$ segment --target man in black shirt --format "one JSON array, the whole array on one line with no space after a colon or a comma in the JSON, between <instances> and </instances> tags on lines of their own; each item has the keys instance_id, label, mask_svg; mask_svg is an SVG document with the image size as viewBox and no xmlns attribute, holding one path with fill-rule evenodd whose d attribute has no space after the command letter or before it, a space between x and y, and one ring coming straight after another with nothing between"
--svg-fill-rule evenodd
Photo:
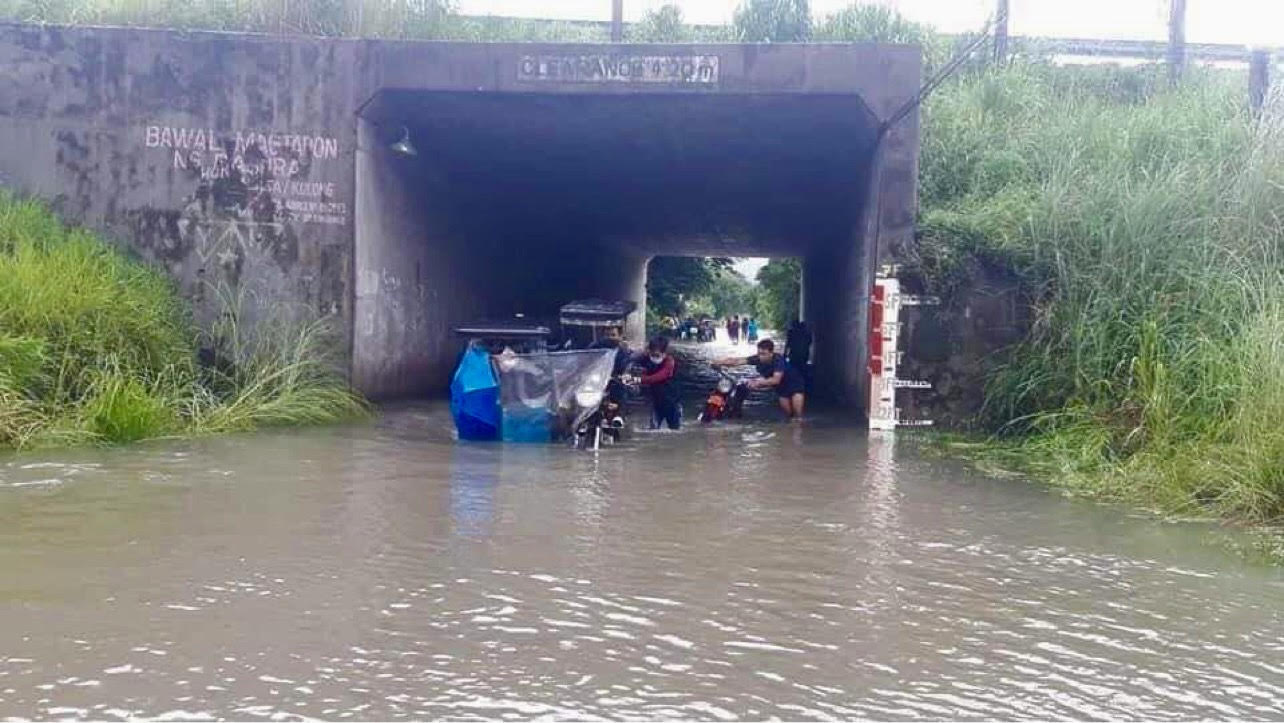
<instances>
[{"instance_id":1,"label":"man in black shirt","mask_svg":"<svg viewBox=\"0 0 1284 723\"><path fill-rule=\"evenodd\" d=\"M792 420L800 420L804 412L805 402L805 386L801 373L787 362L783 356L775 353L773 340L765 339L757 343L757 354L747 357L730 357L713 361L713 366L728 366L747 365L754 366L760 377L747 383L751 389L775 389L781 410Z\"/></svg>"},{"instance_id":2,"label":"man in black shirt","mask_svg":"<svg viewBox=\"0 0 1284 723\"><path fill-rule=\"evenodd\" d=\"M811 370L809 365L812 342L812 335L805 323L799 320L793 320L787 332L786 343L784 353L787 362L798 371L803 377L805 385L809 388L811 381Z\"/></svg>"},{"instance_id":3,"label":"man in black shirt","mask_svg":"<svg viewBox=\"0 0 1284 723\"><path fill-rule=\"evenodd\" d=\"M625 388L620 378L627 371L633 359L633 354L623 337L622 328L618 326L606 327L603 338L598 340L590 345L589 349L613 349L617 351L613 364L612 377L607 387L607 394L610 399L618 403L623 403L625 399Z\"/></svg>"}]
</instances>

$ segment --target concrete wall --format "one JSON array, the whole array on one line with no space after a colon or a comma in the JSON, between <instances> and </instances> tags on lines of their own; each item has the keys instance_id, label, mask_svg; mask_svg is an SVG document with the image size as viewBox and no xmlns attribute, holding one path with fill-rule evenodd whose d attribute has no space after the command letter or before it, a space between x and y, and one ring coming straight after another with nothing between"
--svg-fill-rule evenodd
<instances>
[{"instance_id":1,"label":"concrete wall","mask_svg":"<svg viewBox=\"0 0 1284 723\"><path fill-rule=\"evenodd\" d=\"M818 321L816 358L839 396L855 402L863 395L867 289L879 251L907 240L913 217L917 143L916 115L890 133L875 153L878 123L918 90L919 52L904 46L614 46L385 42L161 31L0 25L0 184L49 199L68 221L90 224L172 273L206 322L221 310L215 289L247 295L250 315L279 312L332 319L340 352L358 387L379 398L442 390L458 347L448 329L471 316L548 312L576 296L625 297L644 303L645 261L655 254L803 256L808 259L807 310ZM405 163L386 152L403 124L425 152ZM630 332L640 339L641 314Z\"/></svg>"},{"instance_id":2,"label":"concrete wall","mask_svg":"<svg viewBox=\"0 0 1284 723\"><path fill-rule=\"evenodd\" d=\"M389 141L402 138L401 125L381 124L359 117L356 159L355 278L352 373L354 383L373 399L385 399L445 392L462 343L452 329L480 319L511 319L517 312L553 325L560 305L571 298L631 299L640 307L625 330L637 340L643 338L646 257L627 247L602 243L600 239L573 234L573 224L564 222L551 232L525 220L512 220L503 194L492 190L493 178L478 185L459 179L459 170L445 163L426 136L420 133L416 156L392 152ZM473 154L473 162L485 162L485 150Z\"/></svg>"},{"instance_id":3,"label":"concrete wall","mask_svg":"<svg viewBox=\"0 0 1284 723\"><path fill-rule=\"evenodd\" d=\"M443 203L448 183L438 168L391 151L373 124L362 119L358 126L354 316L352 382L374 399L410 396L440 391L448 382L458 348L451 330L463 318L477 315L482 308L479 264L448 203Z\"/></svg>"},{"instance_id":4,"label":"concrete wall","mask_svg":"<svg viewBox=\"0 0 1284 723\"><path fill-rule=\"evenodd\" d=\"M245 295L248 318L273 310L301 315L333 317L345 349L351 324L353 112L356 44L315 39L282 39L222 34L0 25L0 184L50 200L66 220L98 227L147 259L166 268L196 305L198 318L206 321L219 311L218 288Z\"/></svg>"}]
</instances>

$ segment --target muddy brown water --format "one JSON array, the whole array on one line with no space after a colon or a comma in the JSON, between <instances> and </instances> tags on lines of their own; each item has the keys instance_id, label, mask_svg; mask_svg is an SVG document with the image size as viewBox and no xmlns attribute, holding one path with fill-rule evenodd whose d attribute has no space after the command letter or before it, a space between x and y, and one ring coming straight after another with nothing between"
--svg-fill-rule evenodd
<instances>
[{"instance_id":1,"label":"muddy brown water","mask_svg":"<svg viewBox=\"0 0 1284 723\"><path fill-rule=\"evenodd\" d=\"M753 719L1284 718L1284 585L1278 572L1242 563L1207 543L1210 527L1160 523L1110 508L1065 499L1019 480L991 479L920 451L912 440L876 438L822 413L799 427L780 423L762 406L744 424L633 435L625 444L596 455L555 447L455 443L444 404L393 407L371 424L97 450L27 454L0 460L0 717L39 718L489 719Z\"/></svg>"}]
</instances>

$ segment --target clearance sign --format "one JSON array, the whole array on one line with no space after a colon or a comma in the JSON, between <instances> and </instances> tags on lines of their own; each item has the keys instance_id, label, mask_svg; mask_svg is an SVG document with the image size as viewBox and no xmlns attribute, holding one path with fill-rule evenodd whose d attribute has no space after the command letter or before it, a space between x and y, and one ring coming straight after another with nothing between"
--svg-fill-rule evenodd
<instances>
[{"instance_id":1,"label":"clearance sign","mask_svg":"<svg viewBox=\"0 0 1284 723\"><path fill-rule=\"evenodd\" d=\"M712 85L719 81L719 57L715 55L669 55L585 54L581 55L528 55L521 58L518 73L518 80L537 82L612 84L618 83Z\"/></svg>"}]
</instances>

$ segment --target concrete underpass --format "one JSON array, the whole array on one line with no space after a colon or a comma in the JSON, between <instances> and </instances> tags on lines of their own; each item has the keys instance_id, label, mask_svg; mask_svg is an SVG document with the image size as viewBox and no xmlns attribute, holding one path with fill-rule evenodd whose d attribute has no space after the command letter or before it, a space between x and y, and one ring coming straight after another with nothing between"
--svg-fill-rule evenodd
<instances>
[{"instance_id":1,"label":"concrete underpass","mask_svg":"<svg viewBox=\"0 0 1284 723\"><path fill-rule=\"evenodd\" d=\"M802 313L816 334L814 358L822 395L859 406L863 398L868 295L876 265L912 239L918 142L917 112L881 133L879 128L919 89L919 49L886 45L631 46L386 42L154 31L0 26L0 57L16 59L0 103L0 183L53 200L66 218L99 227L168 270L194 300L200 321L220 313L206 289L214 282L247 289L262 310L300 306L336 320L354 385L378 400L444 392L460 345L450 329L469 318L549 317L570 298L630 298L644 308L646 262L655 255L802 257L804 264ZM397 153L391 146L407 135L417 154ZM638 313L629 332L640 340L643 317Z\"/></svg>"}]
</instances>

